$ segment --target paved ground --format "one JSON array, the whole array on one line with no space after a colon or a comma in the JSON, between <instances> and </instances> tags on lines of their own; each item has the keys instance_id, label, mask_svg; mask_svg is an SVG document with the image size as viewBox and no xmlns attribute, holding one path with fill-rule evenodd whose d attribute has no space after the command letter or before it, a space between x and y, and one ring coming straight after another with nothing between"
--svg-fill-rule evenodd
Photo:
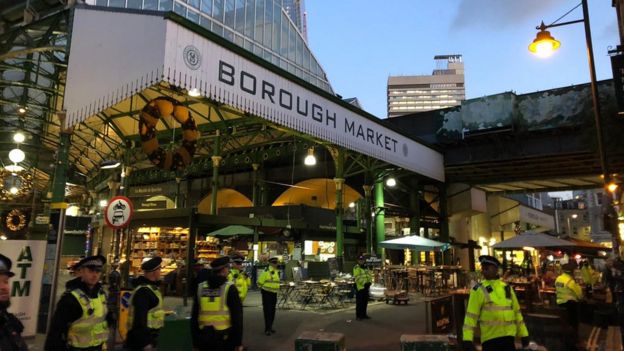
<instances>
[{"instance_id":1,"label":"paved ground","mask_svg":"<svg viewBox=\"0 0 624 351\"><path fill-rule=\"evenodd\" d=\"M260 296L258 292L251 291L245 303L244 344L249 351L294 351L295 340L303 331L322 331L344 333L346 341L348 351L400 350L400 335L405 334L426 334L426 305L422 298L413 295L409 305L387 305L382 302L372 302L369 306L369 315L373 318L365 321L355 321L354 305L350 304L345 308L314 310L288 310L278 309L274 326L277 333L271 336L264 335L264 326ZM190 351L189 332L186 322L183 317L178 324L178 329L169 329L168 334L173 336L166 348L161 347L159 351ZM606 338L606 330L597 331L588 325L582 325L581 334L585 341L593 334L599 350L609 350L600 346ZM165 298L165 309L175 310L178 316L187 316L191 306L184 307L180 298ZM44 334L29 340L30 351L43 351Z\"/></svg>"},{"instance_id":2,"label":"paved ground","mask_svg":"<svg viewBox=\"0 0 624 351\"><path fill-rule=\"evenodd\" d=\"M349 351L379 350L400 350L400 344L399 339L401 334L419 334L425 332L425 304L416 300L407 305L396 306L378 302L374 302L369 305L369 315L373 318L365 321L356 321L353 303L346 308L318 310L319 311L277 310L274 328L278 332L271 336L264 335L264 325L260 297L260 293L251 291L245 303L244 312L245 316L244 335L244 343L249 351L293 351L295 340L303 331L316 331L320 330L343 333L346 339L346 344ZM39 335L29 341L31 351L38 351L43 350L44 335ZM170 306L182 304L180 300L166 298L166 305ZM184 314L187 309L178 307L178 312ZM189 336L181 335L182 340ZM182 349L161 351L178 351Z\"/></svg>"}]
</instances>

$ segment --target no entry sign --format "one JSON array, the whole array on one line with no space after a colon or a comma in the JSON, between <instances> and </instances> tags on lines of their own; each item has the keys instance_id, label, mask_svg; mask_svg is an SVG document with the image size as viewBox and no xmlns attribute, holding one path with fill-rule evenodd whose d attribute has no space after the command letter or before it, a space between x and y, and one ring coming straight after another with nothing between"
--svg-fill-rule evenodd
<instances>
[{"instance_id":1,"label":"no entry sign","mask_svg":"<svg viewBox=\"0 0 624 351\"><path fill-rule=\"evenodd\" d=\"M123 228L129 225L131 219L134 211L132 203L130 199L126 197L122 196L116 196L111 199L105 210L105 220L107 225L112 228L116 229Z\"/></svg>"}]
</instances>

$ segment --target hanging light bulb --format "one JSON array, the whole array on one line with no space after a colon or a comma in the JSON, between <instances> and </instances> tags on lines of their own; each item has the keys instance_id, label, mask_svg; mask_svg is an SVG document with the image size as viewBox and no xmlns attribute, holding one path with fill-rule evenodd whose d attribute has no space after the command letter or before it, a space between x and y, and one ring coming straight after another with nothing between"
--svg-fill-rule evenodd
<instances>
[{"instance_id":1,"label":"hanging light bulb","mask_svg":"<svg viewBox=\"0 0 624 351\"><path fill-rule=\"evenodd\" d=\"M354 208L355 207L355 203L354 202L350 202L348 205L349 208Z\"/></svg>"},{"instance_id":2,"label":"hanging light bulb","mask_svg":"<svg viewBox=\"0 0 624 351\"><path fill-rule=\"evenodd\" d=\"M16 195L19 191L19 189L17 187L13 186L9 189L9 191L12 195Z\"/></svg>"},{"instance_id":3,"label":"hanging light bulb","mask_svg":"<svg viewBox=\"0 0 624 351\"><path fill-rule=\"evenodd\" d=\"M395 178L391 177L389 177L386 181L386 185L389 187L395 187L397 183Z\"/></svg>"},{"instance_id":4,"label":"hanging light bulb","mask_svg":"<svg viewBox=\"0 0 624 351\"><path fill-rule=\"evenodd\" d=\"M316 165L317 161L315 156L314 153L314 148L309 148L308 151L307 155L304 160L304 164L307 166L312 166Z\"/></svg>"},{"instance_id":5,"label":"hanging light bulb","mask_svg":"<svg viewBox=\"0 0 624 351\"><path fill-rule=\"evenodd\" d=\"M188 91L188 95L192 97L199 97L201 94L199 89L197 88L192 88Z\"/></svg>"},{"instance_id":6,"label":"hanging light bulb","mask_svg":"<svg viewBox=\"0 0 624 351\"><path fill-rule=\"evenodd\" d=\"M25 153L21 150L16 148L16 149L11 150L9 153L9 158L12 162L17 163L24 161L25 157Z\"/></svg>"},{"instance_id":7,"label":"hanging light bulb","mask_svg":"<svg viewBox=\"0 0 624 351\"><path fill-rule=\"evenodd\" d=\"M14 174L20 172L24 170L24 168L18 165L8 165L4 167L6 170Z\"/></svg>"},{"instance_id":8,"label":"hanging light bulb","mask_svg":"<svg viewBox=\"0 0 624 351\"><path fill-rule=\"evenodd\" d=\"M18 132L13 135L13 139L17 144L21 143L25 141L25 135L23 133L19 132Z\"/></svg>"},{"instance_id":9,"label":"hanging light bulb","mask_svg":"<svg viewBox=\"0 0 624 351\"><path fill-rule=\"evenodd\" d=\"M107 206L108 203L107 200L104 199L99 201L99 206L103 208Z\"/></svg>"}]
</instances>

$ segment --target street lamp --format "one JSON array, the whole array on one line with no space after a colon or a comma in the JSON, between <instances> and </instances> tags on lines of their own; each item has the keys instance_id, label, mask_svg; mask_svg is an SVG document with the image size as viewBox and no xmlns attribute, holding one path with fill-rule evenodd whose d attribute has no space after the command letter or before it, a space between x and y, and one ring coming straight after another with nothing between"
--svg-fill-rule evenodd
<instances>
[{"instance_id":1,"label":"street lamp","mask_svg":"<svg viewBox=\"0 0 624 351\"><path fill-rule=\"evenodd\" d=\"M604 137L602 126L602 120L600 108L595 67L588 6L587 0L582 0L581 3L554 22L546 26L542 21L541 25L535 28L539 31L535 39L529 46L529 50L539 56L544 57L548 56L548 52L552 52L558 48L561 44L545 29L572 24L580 23L584 24L588 60L590 77L590 84L595 124L597 145L601 168L603 183L605 189L610 182L610 174L609 172L606 153L603 143ZM579 6L582 6L583 18L578 20L556 23ZM619 252L619 236L616 228L612 234L614 252ZM608 196L604 204L610 212L612 209L612 203Z\"/></svg>"}]
</instances>

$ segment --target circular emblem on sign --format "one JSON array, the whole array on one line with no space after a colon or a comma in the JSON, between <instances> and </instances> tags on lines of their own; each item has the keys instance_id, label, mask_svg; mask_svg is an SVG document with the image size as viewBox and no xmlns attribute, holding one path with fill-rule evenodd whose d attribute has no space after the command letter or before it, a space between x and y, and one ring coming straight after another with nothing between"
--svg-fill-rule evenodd
<instances>
[{"instance_id":1,"label":"circular emblem on sign","mask_svg":"<svg viewBox=\"0 0 624 351\"><path fill-rule=\"evenodd\" d=\"M125 227L129 225L133 212L133 206L131 200L126 197L122 196L116 196L111 199L105 210L105 220L108 226L117 229Z\"/></svg>"},{"instance_id":2,"label":"circular emblem on sign","mask_svg":"<svg viewBox=\"0 0 624 351\"><path fill-rule=\"evenodd\" d=\"M190 69L195 70L199 69L199 68L201 64L201 55L198 49L192 45L189 45L184 48L183 53L184 62Z\"/></svg>"},{"instance_id":3,"label":"circular emblem on sign","mask_svg":"<svg viewBox=\"0 0 624 351\"><path fill-rule=\"evenodd\" d=\"M402 149L403 154L406 158L408 155L408 148L407 144L403 144Z\"/></svg>"}]
</instances>

